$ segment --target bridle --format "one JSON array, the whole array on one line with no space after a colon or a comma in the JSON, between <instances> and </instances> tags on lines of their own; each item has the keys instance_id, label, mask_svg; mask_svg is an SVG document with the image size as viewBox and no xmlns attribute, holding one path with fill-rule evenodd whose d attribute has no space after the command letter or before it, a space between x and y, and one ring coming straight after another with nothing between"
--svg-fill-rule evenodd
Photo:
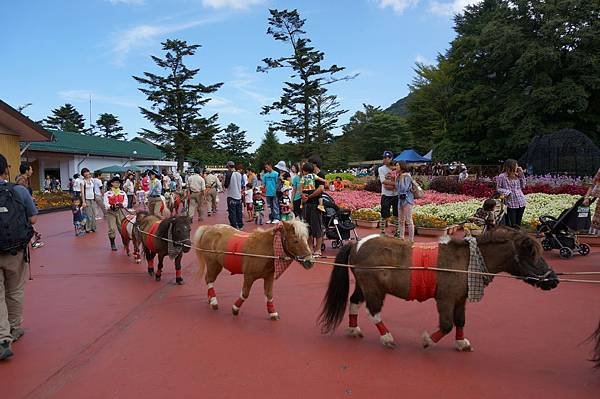
<instances>
[{"instance_id":1,"label":"bridle","mask_svg":"<svg viewBox=\"0 0 600 399\"><path fill-rule=\"evenodd\" d=\"M306 268L308 266L312 263L307 260L311 255L301 256L296 256L290 253L287 248L287 240L285 237L283 225L282 223L279 223L274 230L275 230L275 234L279 234L283 250L287 257L291 259L296 261ZM280 260L285 260L284 258Z\"/></svg>"}]
</instances>

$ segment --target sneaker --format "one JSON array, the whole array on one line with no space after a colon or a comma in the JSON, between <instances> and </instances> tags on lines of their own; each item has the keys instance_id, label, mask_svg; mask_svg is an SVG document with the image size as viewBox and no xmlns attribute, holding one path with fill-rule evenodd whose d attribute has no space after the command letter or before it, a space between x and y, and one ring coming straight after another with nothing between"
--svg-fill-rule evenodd
<instances>
[{"instance_id":1,"label":"sneaker","mask_svg":"<svg viewBox=\"0 0 600 399\"><path fill-rule=\"evenodd\" d=\"M4 360L14 355L11 349L11 345L9 341L4 341L0 343L0 361Z\"/></svg>"},{"instance_id":2,"label":"sneaker","mask_svg":"<svg viewBox=\"0 0 600 399\"><path fill-rule=\"evenodd\" d=\"M17 328L11 329L11 331L10 333L13 338L13 342L15 342L19 340L25 333L25 330L19 327Z\"/></svg>"},{"instance_id":3,"label":"sneaker","mask_svg":"<svg viewBox=\"0 0 600 399\"><path fill-rule=\"evenodd\" d=\"M269 220L264 223L266 224L270 224L274 223L270 220Z\"/></svg>"},{"instance_id":4,"label":"sneaker","mask_svg":"<svg viewBox=\"0 0 600 399\"><path fill-rule=\"evenodd\" d=\"M279 219L275 219L270 223L272 224L276 224L280 222L280 220Z\"/></svg>"},{"instance_id":5,"label":"sneaker","mask_svg":"<svg viewBox=\"0 0 600 399\"><path fill-rule=\"evenodd\" d=\"M45 244L44 242L40 241L36 241L32 243L32 248L35 249L43 247Z\"/></svg>"}]
</instances>

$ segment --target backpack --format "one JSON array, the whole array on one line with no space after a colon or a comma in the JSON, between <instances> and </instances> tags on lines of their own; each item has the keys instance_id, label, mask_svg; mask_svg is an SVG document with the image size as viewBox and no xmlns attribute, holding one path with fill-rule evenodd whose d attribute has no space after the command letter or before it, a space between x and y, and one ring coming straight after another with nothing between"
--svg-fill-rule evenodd
<instances>
[{"instance_id":1,"label":"backpack","mask_svg":"<svg viewBox=\"0 0 600 399\"><path fill-rule=\"evenodd\" d=\"M34 232L26 214L26 209L24 203L14 189L15 184L9 183L0 183L0 253L12 253L16 254L17 251L26 247L33 236Z\"/></svg>"}]
</instances>

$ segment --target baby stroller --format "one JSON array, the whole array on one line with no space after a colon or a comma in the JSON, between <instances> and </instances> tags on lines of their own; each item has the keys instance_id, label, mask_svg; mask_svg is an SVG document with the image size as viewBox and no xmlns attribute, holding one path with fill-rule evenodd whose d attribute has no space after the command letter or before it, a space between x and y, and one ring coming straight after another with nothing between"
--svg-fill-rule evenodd
<instances>
[{"instance_id":1,"label":"baby stroller","mask_svg":"<svg viewBox=\"0 0 600 399\"><path fill-rule=\"evenodd\" d=\"M356 226L352 219L350 211L338 207L332 197L323 192L322 197L325 210L323 217L323 223L325 227L325 238L331 241L331 247L335 249L341 247L344 243L346 241L354 239L358 242L359 238L355 230ZM323 242L321 250L325 251L325 245ZM355 238L350 238L352 233Z\"/></svg>"},{"instance_id":2,"label":"baby stroller","mask_svg":"<svg viewBox=\"0 0 600 399\"><path fill-rule=\"evenodd\" d=\"M563 211L557 219L549 215L544 215L539 217L540 223L537 228L537 232L539 236L543 236L541 243L544 250L549 251L553 249L559 249L559 254L561 258L567 259L572 257L575 251L584 256L590 254L590 245L578 242L577 231L584 231L590 228L590 208L583 205L584 198L582 197L570 208Z\"/></svg>"}]
</instances>

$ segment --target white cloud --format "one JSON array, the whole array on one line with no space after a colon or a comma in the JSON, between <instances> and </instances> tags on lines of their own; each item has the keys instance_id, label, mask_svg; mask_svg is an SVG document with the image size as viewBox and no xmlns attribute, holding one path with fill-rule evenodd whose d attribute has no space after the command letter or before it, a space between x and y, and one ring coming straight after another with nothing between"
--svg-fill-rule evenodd
<instances>
[{"instance_id":1,"label":"white cloud","mask_svg":"<svg viewBox=\"0 0 600 399\"><path fill-rule=\"evenodd\" d=\"M236 106L233 102L225 98L221 97L212 97L210 101L206 104L206 108L212 112L217 113L224 115L238 115L243 114L248 112L247 110Z\"/></svg>"},{"instance_id":2,"label":"white cloud","mask_svg":"<svg viewBox=\"0 0 600 399\"><path fill-rule=\"evenodd\" d=\"M452 15L462 13L465 7L469 5L475 4L480 2L483 0L454 0L450 1L446 1L442 2L438 1L432 1L429 5L430 11L436 14L443 15Z\"/></svg>"},{"instance_id":3,"label":"white cloud","mask_svg":"<svg viewBox=\"0 0 600 399\"><path fill-rule=\"evenodd\" d=\"M143 5L145 4L145 0L106 0L108 1L112 4L115 5L119 4L136 5Z\"/></svg>"},{"instance_id":4,"label":"white cloud","mask_svg":"<svg viewBox=\"0 0 600 399\"><path fill-rule=\"evenodd\" d=\"M217 21L217 18L205 18L192 21L169 25L139 25L119 33L115 35L113 40L112 53L116 55L115 63L122 64L128 53L135 48L150 44L166 34L177 32L185 30Z\"/></svg>"},{"instance_id":5,"label":"white cloud","mask_svg":"<svg viewBox=\"0 0 600 399\"><path fill-rule=\"evenodd\" d=\"M273 98L261 93L256 84L258 82L257 73L253 73L248 70L248 68L242 66L238 66L233 68L233 80L226 82L226 86L233 88L244 94L254 100L262 106L272 102Z\"/></svg>"},{"instance_id":6,"label":"white cloud","mask_svg":"<svg viewBox=\"0 0 600 399\"><path fill-rule=\"evenodd\" d=\"M79 102L88 102L91 94L92 103L96 102L109 104L121 106L126 107L136 107L138 106L137 102L131 99L123 98L122 97L110 96L97 93L91 90L65 90L58 93L59 97L68 101Z\"/></svg>"},{"instance_id":7,"label":"white cloud","mask_svg":"<svg viewBox=\"0 0 600 399\"><path fill-rule=\"evenodd\" d=\"M243 10L255 5L263 4L266 0L202 0L203 6L216 9L229 8L237 10Z\"/></svg>"},{"instance_id":8,"label":"white cloud","mask_svg":"<svg viewBox=\"0 0 600 399\"><path fill-rule=\"evenodd\" d=\"M434 63L434 62L421 54L417 54L417 55L415 58L415 62L422 63L420 64L433 65Z\"/></svg>"},{"instance_id":9,"label":"white cloud","mask_svg":"<svg viewBox=\"0 0 600 399\"><path fill-rule=\"evenodd\" d=\"M421 1L419 0L375 0L380 8L384 8L391 7L394 12L398 14L402 14L407 8L415 6Z\"/></svg>"}]
</instances>

